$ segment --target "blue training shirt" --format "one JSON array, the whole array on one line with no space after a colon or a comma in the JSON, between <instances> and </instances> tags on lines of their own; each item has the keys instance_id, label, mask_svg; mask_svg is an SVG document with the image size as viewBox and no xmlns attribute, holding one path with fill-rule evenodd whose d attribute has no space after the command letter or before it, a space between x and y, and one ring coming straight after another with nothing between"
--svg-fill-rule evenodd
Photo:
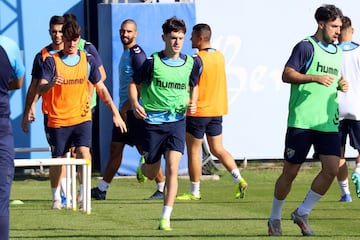
<instances>
[{"instance_id":1,"label":"blue training shirt","mask_svg":"<svg viewBox=\"0 0 360 240\"><path fill-rule=\"evenodd\" d=\"M10 112L9 93L8 95L9 87L9 79L17 79L22 77L25 73L25 68L22 61L21 57L20 50L16 42L9 38L4 36L0 36L0 117L4 118L8 118L10 116Z\"/></svg>"},{"instance_id":2,"label":"blue training shirt","mask_svg":"<svg viewBox=\"0 0 360 240\"><path fill-rule=\"evenodd\" d=\"M7 37L3 36L0 35L0 44L4 49L8 56L10 63L14 70L15 77L18 78L22 77L25 73L25 69L20 52L20 50L16 42L11 39Z\"/></svg>"},{"instance_id":3,"label":"blue training shirt","mask_svg":"<svg viewBox=\"0 0 360 240\"><path fill-rule=\"evenodd\" d=\"M133 78L134 72L138 71L146 59L146 55L144 51L140 46L136 44L132 47L128 49L124 49L123 53L121 56L118 68L119 74L119 108L120 110L129 99L128 88L129 83Z\"/></svg>"}]
</instances>

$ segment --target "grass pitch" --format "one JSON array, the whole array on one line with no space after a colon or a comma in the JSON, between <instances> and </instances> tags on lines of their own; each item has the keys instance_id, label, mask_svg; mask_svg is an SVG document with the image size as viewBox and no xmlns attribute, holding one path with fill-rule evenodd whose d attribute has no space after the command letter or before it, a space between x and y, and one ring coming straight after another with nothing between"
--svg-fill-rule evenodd
<instances>
[{"instance_id":1,"label":"grass pitch","mask_svg":"<svg viewBox=\"0 0 360 240\"><path fill-rule=\"evenodd\" d=\"M134 239L138 240L147 239L219 239L223 240L232 239L262 239L267 238L267 222L271 209L274 184L282 168L266 168L249 164L247 169L240 170L250 185L244 200L234 199L234 185L230 176L227 172L222 173L220 180L202 180L201 185L202 201L176 201L172 215L171 224L173 231L166 232L157 230L158 223L162 208L162 201L156 201L142 200L155 192L155 182L148 182L140 185L135 178L124 178L114 179L107 193L107 201L92 201L92 213L87 215L69 210L51 210L51 195L48 178L15 178L13 185L11 199L18 199L24 201L23 205L10 205L11 221L10 240L49 239L71 240L108 239ZM360 201L354 193L354 186L350 181L350 188L354 202L348 203L342 203L338 202L340 194L336 180L333 184L328 192L315 207L310 216L310 223L315 233L317 238L328 239L332 238L341 239L359 239L360 233L358 226L360 219ZM294 183L283 210L283 239L297 239L302 236L299 228L290 219L290 213L300 204L308 190L312 180L319 168L317 163L302 169ZM179 194L189 190L189 180L181 178L179 182ZM98 181L95 177L91 182L94 187Z\"/></svg>"}]
</instances>

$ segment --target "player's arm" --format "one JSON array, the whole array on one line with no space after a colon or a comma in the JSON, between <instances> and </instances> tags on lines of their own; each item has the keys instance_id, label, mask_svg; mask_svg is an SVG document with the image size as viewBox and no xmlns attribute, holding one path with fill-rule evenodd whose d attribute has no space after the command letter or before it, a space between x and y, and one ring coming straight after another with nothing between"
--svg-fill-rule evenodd
<instances>
[{"instance_id":1,"label":"player's arm","mask_svg":"<svg viewBox=\"0 0 360 240\"><path fill-rule=\"evenodd\" d=\"M145 119L146 117L146 113L144 109L140 104L139 102L140 92L140 85L137 84L133 81L132 80L129 84L128 88L129 94L129 101L133 109L134 115L136 118L141 119Z\"/></svg>"},{"instance_id":2,"label":"player's arm","mask_svg":"<svg viewBox=\"0 0 360 240\"><path fill-rule=\"evenodd\" d=\"M197 108L198 92L198 85L197 85L193 87L190 87L189 101L187 109L188 112L192 114L196 113Z\"/></svg>"},{"instance_id":3,"label":"player's arm","mask_svg":"<svg viewBox=\"0 0 360 240\"><path fill-rule=\"evenodd\" d=\"M139 102L140 94L140 84L143 82L151 83L150 82L152 78L153 70L153 60L152 55L150 58L146 59L139 69L138 69L134 73L132 81L129 84L128 88L129 96L129 100L133 110L134 114L135 117L139 119L145 119L147 116L145 109L141 106Z\"/></svg>"},{"instance_id":4,"label":"player's arm","mask_svg":"<svg viewBox=\"0 0 360 240\"><path fill-rule=\"evenodd\" d=\"M190 90L189 97L189 101L187 111L192 114L196 113L197 108L197 104L199 92L198 85L198 81L202 72L202 62L200 57L196 55L193 55L194 62L190 77L189 86Z\"/></svg>"},{"instance_id":5,"label":"player's arm","mask_svg":"<svg viewBox=\"0 0 360 240\"><path fill-rule=\"evenodd\" d=\"M89 88L88 100L90 104L92 101L93 96L94 98L94 92L95 94L96 90L93 84L89 84L88 88ZM106 73L104 68L103 65L101 65L98 67L101 77L100 81L105 81L106 77Z\"/></svg>"},{"instance_id":6,"label":"player's arm","mask_svg":"<svg viewBox=\"0 0 360 240\"><path fill-rule=\"evenodd\" d=\"M122 118L126 121L127 117L127 110L128 112L131 108L131 104L129 100L127 101L123 104L123 105L120 110L120 114Z\"/></svg>"},{"instance_id":7,"label":"player's arm","mask_svg":"<svg viewBox=\"0 0 360 240\"><path fill-rule=\"evenodd\" d=\"M125 123L121 117L118 110L115 105L112 99L110 94L107 89L103 81L100 81L95 84L96 90L96 91L98 95L108 108L109 108L113 115L113 121L115 125L115 126L120 128L121 132L127 132L127 128Z\"/></svg>"},{"instance_id":8,"label":"player's arm","mask_svg":"<svg viewBox=\"0 0 360 240\"><path fill-rule=\"evenodd\" d=\"M101 81L105 81L107 76L106 73L106 72L103 65L102 64L98 67L101 77Z\"/></svg>"},{"instance_id":9,"label":"player's arm","mask_svg":"<svg viewBox=\"0 0 360 240\"><path fill-rule=\"evenodd\" d=\"M35 121L35 115L36 113L35 109L35 105L39 97L39 95L37 92L37 87L39 80L35 78L32 78L32 80L28 88L26 97L24 110L22 118L22 129L25 133L29 132L28 126L28 123Z\"/></svg>"},{"instance_id":10,"label":"player's arm","mask_svg":"<svg viewBox=\"0 0 360 240\"><path fill-rule=\"evenodd\" d=\"M324 75L314 75L306 74L307 69L311 62L313 57L314 49L312 45L309 41L305 40L298 43L294 48L289 59L288 60L284 68L282 75L282 80L284 83L297 84L303 84L316 82L323 85L328 86L332 83L334 79L332 76Z\"/></svg>"},{"instance_id":11,"label":"player's arm","mask_svg":"<svg viewBox=\"0 0 360 240\"><path fill-rule=\"evenodd\" d=\"M290 67L286 66L283 71L282 78L283 82L288 83L298 84L302 84L314 82L327 86L330 86L334 80L334 77L333 77L329 75L315 75L305 74L301 73Z\"/></svg>"},{"instance_id":12,"label":"player's arm","mask_svg":"<svg viewBox=\"0 0 360 240\"><path fill-rule=\"evenodd\" d=\"M134 72L136 73L136 72L140 71L141 67L146 60L146 55L144 51L140 48L137 48L137 52L136 50L135 52L133 48L130 49L131 66ZM127 118L127 111L129 111L132 107L132 105L129 99L123 104L123 105L120 110L120 113L124 120L125 119ZM135 85L138 89L139 90L139 85ZM138 98L139 96L141 94L138 94ZM137 92L140 93L139 91Z\"/></svg>"},{"instance_id":13,"label":"player's arm","mask_svg":"<svg viewBox=\"0 0 360 240\"><path fill-rule=\"evenodd\" d=\"M20 76L22 77L10 79L9 84L9 88L7 89L11 90L21 89L19 88L21 88L23 84L24 76Z\"/></svg>"},{"instance_id":14,"label":"player's arm","mask_svg":"<svg viewBox=\"0 0 360 240\"><path fill-rule=\"evenodd\" d=\"M87 55L87 60L90 67L90 71L89 78L90 82L95 86L96 90L96 92L100 98L104 103L110 110L112 112L113 118L113 122L115 126L120 128L121 132L127 132L127 128L125 123L123 119L122 119L118 110L114 103L110 94L107 88L104 83L104 81L101 81L101 77L100 72L93 57L94 56L89 55L88 57Z\"/></svg>"},{"instance_id":15,"label":"player's arm","mask_svg":"<svg viewBox=\"0 0 360 240\"><path fill-rule=\"evenodd\" d=\"M105 81L107 76L103 65L102 60L99 53L98 52L95 46L90 42L86 42L85 45L85 51L93 56L95 62L98 67L101 77L100 81Z\"/></svg>"},{"instance_id":16,"label":"player's arm","mask_svg":"<svg viewBox=\"0 0 360 240\"><path fill-rule=\"evenodd\" d=\"M53 57L47 57L44 62L42 66L40 77L40 80L37 89L37 93L41 95L47 92L53 87L56 85L60 85L64 82L64 78L56 71L55 67L55 63Z\"/></svg>"}]
</instances>

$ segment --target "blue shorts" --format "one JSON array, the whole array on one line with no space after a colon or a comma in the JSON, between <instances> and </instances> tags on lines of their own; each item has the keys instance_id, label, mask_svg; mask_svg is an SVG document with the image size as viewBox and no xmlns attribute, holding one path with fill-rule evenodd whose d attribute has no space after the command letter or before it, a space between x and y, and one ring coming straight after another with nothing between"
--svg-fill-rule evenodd
<instances>
[{"instance_id":1,"label":"blue shorts","mask_svg":"<svg viewBox=\"0 0 360 240\"><path fill-rule=\"evenodd\" d=\"M341 142L341 146L345 146L346 144L346 140L348 134L349 136L350 142L350 146L351 146L355 149L360 150L360 121L354 120L345 119L340 121L339 130L339 134Z\"/></svg>"},{"instance_id":2,"label":"blue shorts","mask_svg":"<svg viewBox=\"0 0 360 240\"><path fill-rule=\"evenodd\" d=\"M6 217L7 219L9 216L9 203L12 183L14 175L14 159L15 155L14 150L14 141L12 129L11 124L11 120L7 118L0 118L0 218Z\"/></svg>"},{"instance_id":3,"label":"blue shorts","mask_svg":"<svg viewBox=\"0 0 360 240\"><path fill-rule=\"evenodd\" d=\"M209 136L217 136L222 134L222 120L223 120L222 116L217 116L219 117L186 117L186 132L191 134L192 135L196 138L201 139L203 138L205 134Z\"/></svg>"},{"instance_id":4,"label":"blue shorts","mask_svg":"<svg viewBox=\"0 0 360 240\"><path fill-rule=\"evenodd\" d=\"M129 130L125 133L121 133L120 129L114 126L113 124L112 137L112 142L120 142L132 146L136 145L137 146L141 146L143 143L144 135L145 121L140 119L136 118L132 110L127 111L127 118L126 120L127 130Z\"/></svg>"},{"instance_id":5,"label":"blue shorts","mask_svg":"<svg viewBox=\"0 0 360 240\"><path fill-rule=\"evenodd\" d=\"M48 122L48 115L46 114L44 114L44 129L46 137L46 139L48 143L50 146L52 145L50 139L49 131Z\"/></svg>"},{"instance_id":6,"label":"blue shorts","mask_svg":"<svg viewBox=\"0 0 360 240\"><path fill-rule=\"evenodd\" d=\"M146 123L145 126L143 149L145 154L145 162L149 164L155 163L161 160L162 154L167 151L176 151L184 153L185 143L185 126L186 124L185 119L179 121L160 124L150 124Z\"/></svg>"},{"instance_id":7,"label":"blue shorts","mask_svg":"<svg viewBox=\"0 0 360 240\"><path fill-rule=\"evenodd\" d=\"M305 129L294 128L288 127L286 134L284 156L286 161L296 164L300 164L304 162L307 156L312 145L313 145L316 153L320 155L332 155L340 157L340 140L339 136L337 132L322 132L313 130Z\"/></svg>"},{"instance_id":8,"label":"blue shorts","mask_svg":"<svg viewBox=\"0 0 360 240\"><path fill-rule=\"evenodd\" d=\"M52 157L57 157L64 156L69 150L72 145L76 147L91 147L92 127L92 121L87 121L82 123L72 126L57 128L49 127L49 133L51 141L51 145Z\"/></svg>"}]
</instances>

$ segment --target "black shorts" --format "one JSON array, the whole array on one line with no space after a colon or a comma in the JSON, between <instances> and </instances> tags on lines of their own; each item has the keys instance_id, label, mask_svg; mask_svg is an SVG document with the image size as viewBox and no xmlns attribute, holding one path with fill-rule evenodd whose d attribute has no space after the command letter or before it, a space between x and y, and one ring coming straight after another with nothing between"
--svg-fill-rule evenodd
<instances>
[{"instance_id":1,"label":"black shorts","mask_svg":"<svg viewBox=\"0 0 360 240\"><path fill-rule=\"evenodd\" d=\"M65 155L69 150L72 145L76 147L91 147L92 127L92 121L88 121L72 126L56 128L49 127L48 129L51 141L51 145L52 157L59 157Z\"/></svg>"},{"instance_id":2,"label":"black shorts","mask_svg":"<svg viewBox=\"0 0 360 240\"><path fill-rule=\"evenodd\" d=\"M349 134L350 143L350 147L351 146L355 149L360 150L360 121L354 120L345 119L340 121L339 130L339 134L341 142L341 145L344 146L346 145L346 139Z\"/></svg>"},{"instance_id":3,"label":"black shorts","mask_svg":"<svg viewBox=\"0 0 360 240\"><path fill-rule=\"evenodd\" d=\"M185 145L185 119L179 121L160 124L150 124L146 123L145 130L145 136L143 148L145 156L145 163L151 164L161 160L161 156L167 151L176 151L184 153Z\"/></svg>"},{"instance_id":4,"label":"black shorts","mask_svg":"<svg viewBox=\"0 0 360 240\"><path fill-rule=\"evenodd\" d=\"M127 113L126 126L127 124L127 131L126 133L122 133L119 128L115 127L115 125L113 125L112 136L112 142L119 142L124 143L131 146L139 146L143 145L144 135L145 121L141 119L136 118L132 110L129 110Z\"/></svg>"},{"instance_id":5,"label":"black shorts","mask_svg":"<svg viewBox=\"0 0 360 240\"><path fill-rule=\"evenodd\" d=\"M286 134L284 156L286 161L296 164L300 164L304 162L307 156L312 145L317 154L322 155L334 155L340 157L340 140L338 132L322 132L313 130L305 129L294 128L288 127Z\"/></svg>"},{"instance_id":6,"label":"black shorts","mask_svg":"<svg viewBox=\"0 0 360 240\"><path fill-rule=\"evenodd\" d=\"M201 139L203 138L205 134L209 136L217 136L222 134L222 116L218 116L216 117L186 117L186 132L191 134L192 135L196 138Z\"/></svg>"}]
</instances>

